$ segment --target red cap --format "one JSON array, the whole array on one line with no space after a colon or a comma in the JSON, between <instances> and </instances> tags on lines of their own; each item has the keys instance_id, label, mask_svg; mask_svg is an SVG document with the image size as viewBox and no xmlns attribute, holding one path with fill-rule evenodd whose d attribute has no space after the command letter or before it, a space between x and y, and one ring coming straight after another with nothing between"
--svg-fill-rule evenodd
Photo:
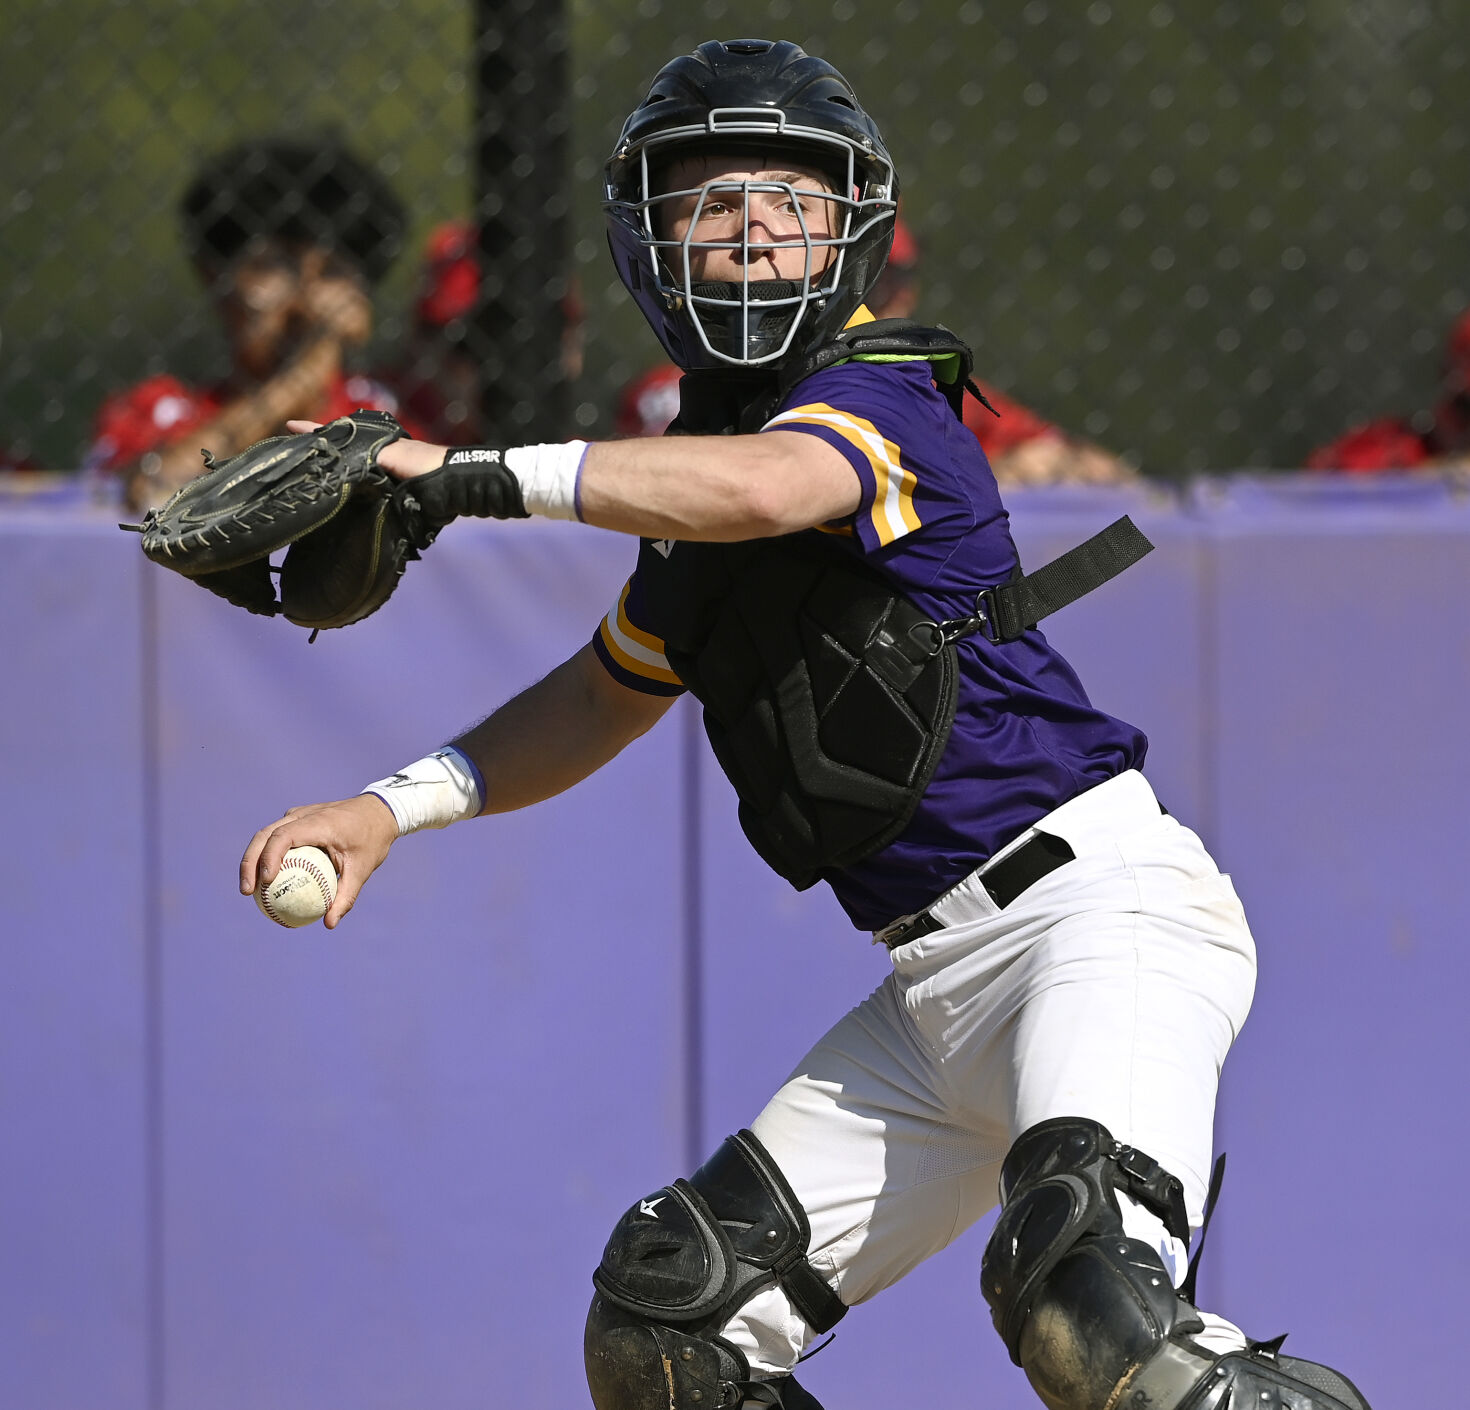
<instances>
[{"instance_id":1,"label":"red cap","mask_svg":"<svg viewBox=\"0 0 1470 1410\"><path fill-rule=\"evenodd\" d=\"M471 313L479 297L481 270L476 229L471 221L462 220L443 223L435 228L426 241L420 293L415 304L415 314L420 326L442 327ZM570 324L579 324L585 315L579 281L574 273L569 279L560 307L564 320Z\"/></svg>"},{"instance_id":2,"label":"red cap","mask_svg":"<svg viewBox=\"0 0 1470 1410\"><path fill-rule=\"evenodd\" d=\"M465 316L473 309L479 294L480 270L475 228L469 221L452 221L440 225L431 232L425 247L425 259L421 290L415 306L415 314L421 324L440 327Z\"/></svg>"}]
</instances>

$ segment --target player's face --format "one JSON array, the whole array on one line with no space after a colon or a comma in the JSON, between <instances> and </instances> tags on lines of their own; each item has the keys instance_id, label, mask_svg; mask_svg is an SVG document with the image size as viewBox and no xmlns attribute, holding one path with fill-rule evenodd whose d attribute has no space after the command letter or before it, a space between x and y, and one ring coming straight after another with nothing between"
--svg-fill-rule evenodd
<instances>
[{"instance_id":1,"label":"player's face","mask_svg":"<svg viewBox=\"0 0 1470 1410\"><path fill-rule=\"evenodd\" d=\"M274 374L306 337L323 333L351 346L362 342L372 333L371 305L363 278L351 262L325 247L262 237L254 239L216 282L216 293L237 366L252 377L264 378Z\"/></svg>"},{"instance_id":2,"label":"player's face","mask_svg":"<svg viewBox=\"0 0 1470 1410\"><path fill-rule=\"evenodd\" d=\"M695 281L741 282L747 279L801 280L807 272L807 239L830 239L840 218L829 179L814 167L717 156L681 159L670 166L660 183L665 191L680 192L667 202L662 220L664 239L690 240L690 269ZM821 274L834 256L833 246L812 248L810 277Z\"/></svg>"}]
</instances>

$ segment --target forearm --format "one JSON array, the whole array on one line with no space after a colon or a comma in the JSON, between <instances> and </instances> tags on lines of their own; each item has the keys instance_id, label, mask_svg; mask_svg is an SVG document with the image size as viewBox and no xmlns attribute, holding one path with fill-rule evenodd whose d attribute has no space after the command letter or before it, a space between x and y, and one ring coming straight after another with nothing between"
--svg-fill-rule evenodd
<instances>
[{"instance_id":1,"label":"forearm","mask_svg":"<svg viewBox=\"0 0 1470 1410\"><path fill-rule=\"evenodd\" d=\"M600 768L660 718L671 702L668 698L637 695L613 682L589 645L540 681L512 699L453 742L479 768L485 787L484 814L499 813L525 807L563 792Z\"/></svg>"},{"instance_id":2,"label":"forearm","mask_svg":"<svg viewBox=\"0 0 1470 1410\"><path fill-rule=\"evenodd\" d=\"M383 861L397 837L424 827L442 827L473 814L506 812L555 795L594 771L657 721L673 703L670 697L647 696L618 685L606 672L590 646L456 740L453 745L479 768L482 780L471 780L463 758L451 749L426 757L350 799L293 809L255 834L240 863L240 888L245 895L273 880L289 847L308 844L326 849L340 875L337 895L325 918L331 929L353 905L362 886Z\"/></svg>"},{"instance_id":3,"label":"forearm","mask_svg":"<svg viewBox=\"0 0 1470 1410\"><path fill-rule=\"evenodd\" d=\"M664 437L594 443L582 463L579 501L583 521L604 528L651 538L732 542L790 533L848 512L857 504L858 482L844 464L833 477L822 464L815 473L805 460L796 464L798 455L813 448L812 438L787 433L723 437Z\"/></svg>"},{"instance_id":4,"label":"forearm","mask_svg":"<svg viewBox=\"0 0 1470 1410\"><path fill-rule=\"evenodd\" d=\"M596 526L648 538L735 542L790 533L847 516L857 509L862 491L856 472L838 450L810 435L780 431L744 436L673 437L513 448L450 448L405 440L385 448L377 463L410 483L430 525L436 527L461 514L515 518L527 513L578 519Z\"/></svg>"}]
</instances>

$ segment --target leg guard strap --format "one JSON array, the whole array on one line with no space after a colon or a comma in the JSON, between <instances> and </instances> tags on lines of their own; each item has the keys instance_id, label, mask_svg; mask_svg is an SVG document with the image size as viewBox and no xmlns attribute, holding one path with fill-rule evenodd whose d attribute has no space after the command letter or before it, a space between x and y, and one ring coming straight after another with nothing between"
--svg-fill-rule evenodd
<instances>
[{"instance_id":1,"label":"leg guard strap","mask_svg":"<svg viewBox=\"0 0 1470 1410\"><path fill-rule=\"evenodd\" d=\"M727 1315L768 1285L779 1284L797 1312L816 1334L830 1330L849 1310L806 1258L810 1243L810 1227L805 1213L779 1168L753 1133L744 1129L724 1142L688 1182L705 1200L728 1237L738 1267Z\"/></svg>"},{"instance_id":2,"label":"leg guard strap","mask_svg":"<svg viewBox=\"0 0 1470 1410\"><path fill-rule=\"evenodd\" d=\"M1280 1354L1271 1347L1259 1345L1220 1357L1183 1342L1169 1341L1128 1381L1118 1403L1168 1410L1236 1410L1236 1406L1257 1410L1371 1410L1364 1396L1346 1377L1327 1366Z\"/></svg>"}]
</instances>

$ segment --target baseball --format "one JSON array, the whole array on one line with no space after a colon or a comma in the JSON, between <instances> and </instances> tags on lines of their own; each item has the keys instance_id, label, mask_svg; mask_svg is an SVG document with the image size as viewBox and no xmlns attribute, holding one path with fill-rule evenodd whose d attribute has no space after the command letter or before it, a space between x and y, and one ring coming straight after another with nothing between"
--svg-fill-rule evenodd
<instances>
[{"instance_id":1,"label":"baseball","mask_svg":"<svg viewBox=\"0 0 1470 1410\"><path fill-rule=\"evenodd\" d=\"M311 845L288 849L273 881L267 886L256 888L255 897L259 910L278 924L292 928L308 925L322 918L335 896L338 878L332 863L325 852Z\"/></svg>"}]
</instances>

